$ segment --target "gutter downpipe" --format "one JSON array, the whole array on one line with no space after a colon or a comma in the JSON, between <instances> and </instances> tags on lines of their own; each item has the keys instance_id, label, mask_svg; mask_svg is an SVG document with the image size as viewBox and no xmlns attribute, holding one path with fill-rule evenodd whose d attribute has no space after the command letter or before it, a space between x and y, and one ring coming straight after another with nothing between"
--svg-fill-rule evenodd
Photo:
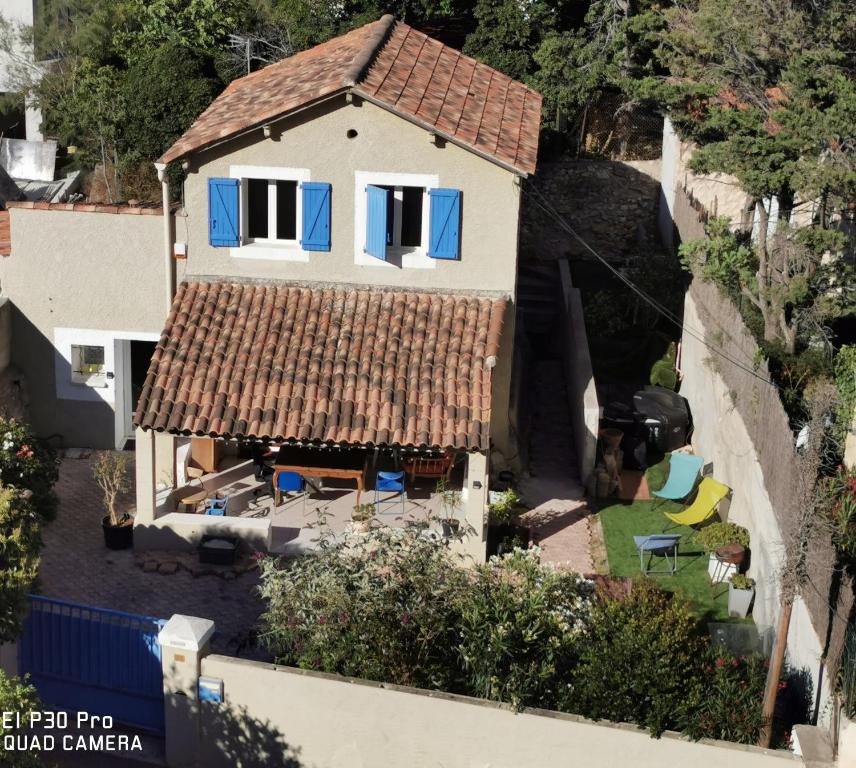
<instances>
[{"instance_id":1,"label":"gutter downpipe","mask_svg":"<svg viewBox=\"0 0 856 768\"><path fill-rule=\"evenodd\" d=\"M161 183L162 189L162 200L164 231L164 256L166 299L166 308L168 313L171 308L175 290L175 276L172 249L172 237L170 211L169 183L166 171L167 165L163 163L155 163L158 179Z\"/></svg>"}]
</instances>

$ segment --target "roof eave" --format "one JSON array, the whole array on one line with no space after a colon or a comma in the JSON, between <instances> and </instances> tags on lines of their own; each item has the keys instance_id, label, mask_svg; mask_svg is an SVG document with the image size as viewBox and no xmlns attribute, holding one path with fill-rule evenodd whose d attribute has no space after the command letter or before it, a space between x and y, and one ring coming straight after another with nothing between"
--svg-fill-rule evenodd
<instances>
[{"instance_id":1,"label":"roof eave","mask_svg":"<svg viewBox=\"0 0 856 768\"><path fill-rule=\"evenodd\" d=\"M302 104L298 107L261 120L236 132L199 146L169 158L170 150L166 151L162 156L155 161L155 167L164 166L177 161L182 160L239 138L262 128L266 125L270 125L321 104L341 96L350 90L346 84L334 91Z\"/></svg>"},{"instance_id":2,"label":"roof eave","mask_svg":"<svg viewBox=\"0 0 856 768\"><path fill-rule=\"evenodd\" d=\"M492 155L477 148L439 129L434 125L397 109L365 92L358 85L347 89L353 94L431 133L435 134L443 139L484 159L522 178L527 178L534 170L527 170L505 162Z\"/></svg>"}]
</instances>

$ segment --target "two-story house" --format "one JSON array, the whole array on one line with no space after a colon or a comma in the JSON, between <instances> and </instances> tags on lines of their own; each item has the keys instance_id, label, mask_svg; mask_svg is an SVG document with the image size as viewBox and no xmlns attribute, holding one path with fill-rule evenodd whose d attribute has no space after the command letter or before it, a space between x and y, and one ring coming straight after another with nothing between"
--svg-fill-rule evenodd
<instances>
[{"instance_id":1,"label":"two-story house","mask_svg":"<svg viewBox=\"0 0 856 768\"><path fill-rule=\"evenodd\" d=\"M146 304L137 315L166 314L146 376L134 378L134 392L75 322L81 342L66 338L64 390L104 384L127 393L107 443L127 437L127 403L136 404L137 526L152 532L181 529L181 514L170 511L157 487L177 484L176 447L192 436L222 441L262 440L311 446L357 446L412 455L454 452L467 457L465 496L467 518L481 534L490 448L509 450L508 405L514 331L514 306L521 179L535 170L542 98L532 89L387 16L231 83L156 164L163 184L163 216L145 218L162 226L160 256L146 252L138 296L135 273L124 273L126 302ZM187 171L179 209L171 216L166 168L177 162ZM136 342L152 344L148 319ZM149 282L159 273L163 288L153 292ZM93 295L93 309L110 297ZM13 260L17 232L13 207Z\"/></svg>"}]
</instances>

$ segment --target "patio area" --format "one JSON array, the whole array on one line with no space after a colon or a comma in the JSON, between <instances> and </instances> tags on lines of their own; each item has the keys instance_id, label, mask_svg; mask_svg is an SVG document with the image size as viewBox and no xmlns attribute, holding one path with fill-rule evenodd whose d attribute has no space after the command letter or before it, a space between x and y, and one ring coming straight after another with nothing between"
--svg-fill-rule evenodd
<instances>
[{"instance_id":1,"label":"patio area","mask_svg":"<svg viewBox=\"0 0 856 768\"><path fill-rule=\"evenodd\" d=\"M358 503L375 505L375 524L393 527L420 524L441 534L442 503L437 492L437 478L404 475L404 494L390 491L375 492L377 473L403 471L404 464L388 451L366 451L364 490L358 491L353 480L331 477L305 476L303 491L282 492L277 505L274 490L277 475L273 473L274 447L268 462L270 469L263 479L259 478L257 465L251 459L232 452L223 455L217 463L217 470L188 481L162 500L159 515L177 511L181 500L190 490L199 489L198 496L205 499L182 509L201 515L205 514L206 500L227 499L225 516L270 521L272 530L271 552L282 555L296 555L318 546L324 536L338 538L350 532L353 526L352 515ZM463 494L466 457L459 456L449 471L447 487Z\"/></svg>"}]
</instances>

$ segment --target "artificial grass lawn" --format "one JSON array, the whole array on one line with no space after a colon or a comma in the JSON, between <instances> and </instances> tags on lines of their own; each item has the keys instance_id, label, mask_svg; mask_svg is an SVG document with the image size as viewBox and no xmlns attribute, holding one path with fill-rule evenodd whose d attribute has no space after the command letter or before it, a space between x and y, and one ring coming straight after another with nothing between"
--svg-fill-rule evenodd
<instances>
[{"instance_id":1,"label":"artificial grass lawn","mask_svg":"<svg viewBox=\"0 0 856 768\"><path fill-rule=\"evenodd\" d=\"M729 618L727 610L728 583L712 585L708 576L708 554L692 543L693 529L683 526L675 527L673 522L664 515L662 511L679 511L684 505L659 500L626 502L604 499L599 512L611 575L629 577L640 576L640 559L633 540L633 535L646 535L664 532L669 527L667 533L681 535L678 554L678 570L674 576L668 573L649 574L664 589L682 593L690 602L695 613L702 619L709 621L737 621ZM667 454L662 461L649 467L646 475L650 490L659 489L664 484L668 471L669 458ZM648 567L665 570L667 565L662 557L654 557Z\"/></svg>"}]
</instances>

